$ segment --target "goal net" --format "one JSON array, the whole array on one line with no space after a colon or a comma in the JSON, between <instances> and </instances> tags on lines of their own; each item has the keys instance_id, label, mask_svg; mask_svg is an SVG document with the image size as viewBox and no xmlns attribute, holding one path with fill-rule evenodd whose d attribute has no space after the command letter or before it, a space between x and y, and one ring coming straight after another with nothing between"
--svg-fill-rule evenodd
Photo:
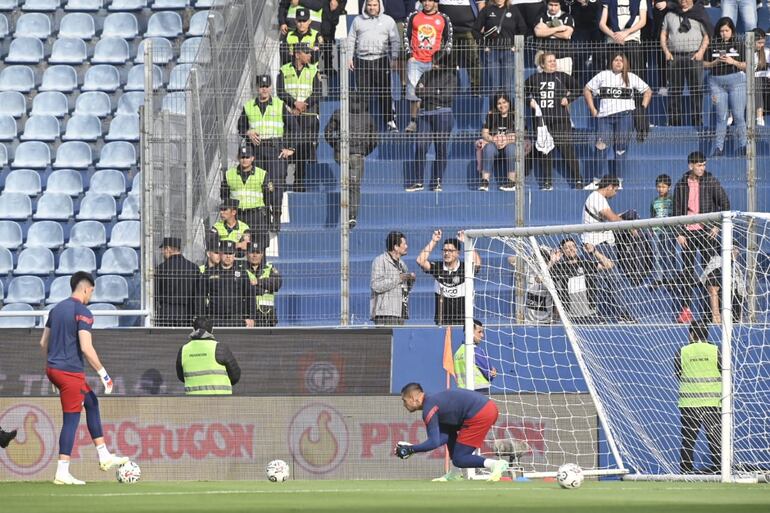
<instances>
[{"instance_id":1,"label":"goal net","mask_svg":"<svg viewBox=\"0 0 770 513\"><path fill-rule=\"evenodd\" d=\"M732 480L770 470L769 421L770 387L770 341L768 337L768 274L770 270L770 219L767 214L716 213L706 215L584 225L466 231L466 260L475 249L484 263L474 277L468 267L466 309L485 324L484 349L497 373L490 391L502 414L487 448L517 448L511 456L526 472L553 472L563 463L574 462L596 474L615 470L641 478ZM716 400L716 413L697 435L691 467L682 461L682 425L679 406L680 382L677 372L680 350L687 344L690 322L705 321L709 341L719 346L722 369L721 398ZM709 451L707 430L718 448ZM468 337L465 350L472 350L472 340ZM471 320L466 316L466 335Z\"/></svg>"}]
</instances>

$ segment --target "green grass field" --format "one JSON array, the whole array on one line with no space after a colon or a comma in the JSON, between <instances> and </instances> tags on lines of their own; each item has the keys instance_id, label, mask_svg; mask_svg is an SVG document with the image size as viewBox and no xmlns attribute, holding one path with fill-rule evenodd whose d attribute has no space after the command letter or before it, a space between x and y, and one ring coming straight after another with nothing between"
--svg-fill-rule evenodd
<instances>
[{"instance_id":1,"label":"green grass field","mask_svg":"<svg viewBox=\"0 0 770 513\"><path fill-rule=\"evenodd\" d=\"M290 481L279 485L266 482L142 482L132 485L98 482L78 487L63 487L44 482L0 483L0 510L4 513L81 513L97 511L108 513L169 512L286 512L290 511L325 512L416 512L420 511L480 513L493 512L557 511L566 513L607 511L616 512L720 512L770 512L770 485L724 485L713 483L653 483L587 482L578 490L561 490L557 484L538 481L519 483L388 481Z\"/></svg>"}]
</instances>

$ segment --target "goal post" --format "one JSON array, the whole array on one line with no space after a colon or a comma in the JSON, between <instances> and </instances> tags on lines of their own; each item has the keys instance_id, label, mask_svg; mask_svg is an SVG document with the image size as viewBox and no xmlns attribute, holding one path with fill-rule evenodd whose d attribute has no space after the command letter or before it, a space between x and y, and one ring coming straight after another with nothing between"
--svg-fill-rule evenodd
<instances>
[{"instance_id":1,"label":"goal post","mask_svg":"<svg viewBox=\"0 0 770 513\"><path fill-rule=\"evenodd\" d=\"M563 463L576 462L593 475L630 474L629 478L738 481L770 471L770 450L765 442L770 400L770 341L768 337L768 276L770 269L770 217L766 214L725 212L711 214L581 225L466 230L465 259L470 262L475 250L484 261L480 271L466 265L465 361L474 361L473 318L478 318L485 324L485 350L498 373L490 392L502 414L488 447L501 437L515 439L529 449L516 457L526 476L550 475ZM694 319L707 323L709 341L721 350L721 394L716 406L706 401L707 408L679 409L680 379L679 351L688 343L688 326ZM714 410L722 415L707 416L694 444L692 469L683 461L681 412ZM466 387L473 388L473 366L466 366ZM710 451L708 441L720 448ZM524 286L524 299L516 290Z\"/></svg>"}]
</instances>

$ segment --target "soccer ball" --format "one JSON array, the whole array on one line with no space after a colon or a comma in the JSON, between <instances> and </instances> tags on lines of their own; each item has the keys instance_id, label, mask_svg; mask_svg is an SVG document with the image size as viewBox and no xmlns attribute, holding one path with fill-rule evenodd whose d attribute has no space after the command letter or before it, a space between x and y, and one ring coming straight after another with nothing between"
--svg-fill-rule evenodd
<instances>
[{"instance_id":1,"label":"soccer ball","mask_svg":"<svg viewBox=\"0 0 770 513\"><path fill-rule=\"evenodd\" d=\"M282 460L273 460L267 464L265 471L269 481L274 482L285 482L289 477L290 473L288 464Z\"/></svg>"},{"instance_id":2,"label":"soccer ball","mask_svg":"<svg viewBox=\"0 0 770 513\"><path fill-rule=\"evenodd\" d=\"M140 480L141 472L140 468L134 461L129 461L122 465L117 469L116 474L117 481L120 483L125 483L129 484L138 482Z\"/></svg>"},{"instance_id":3,"label":"soccer ball","mask_svg":"<svg viewBox=\"0 0 770 513\"><path fill-rule=\"evenodd\" d=\"M569 489L579 488L581 486L584 479L584 475L582 469L577 464L569 463L561 466L558 471L557 476L557 481L562 488Z\"/></svg>"}]
</instances>

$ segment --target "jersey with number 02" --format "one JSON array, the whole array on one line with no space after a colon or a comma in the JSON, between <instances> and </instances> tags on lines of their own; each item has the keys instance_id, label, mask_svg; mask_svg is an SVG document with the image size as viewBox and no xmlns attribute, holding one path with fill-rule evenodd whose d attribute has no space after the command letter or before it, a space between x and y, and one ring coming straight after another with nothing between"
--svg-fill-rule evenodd
<instances>
[{"instance_id":1,"label":"jersey with number 02","mask_svg":"<svg viewBox=\"0 0 770 513\"><path fill-rule=\"evenodd\" d=\"M557 71L552 73L539 72L529 77L525 83L525 88L528 100L534 99L542 111L544 117L548 118L565 117L569 117L569 111L561 105L562 98L574 99L577 88L574 83L573 79L565 73Z\"/></svg>"}]
</instances>

